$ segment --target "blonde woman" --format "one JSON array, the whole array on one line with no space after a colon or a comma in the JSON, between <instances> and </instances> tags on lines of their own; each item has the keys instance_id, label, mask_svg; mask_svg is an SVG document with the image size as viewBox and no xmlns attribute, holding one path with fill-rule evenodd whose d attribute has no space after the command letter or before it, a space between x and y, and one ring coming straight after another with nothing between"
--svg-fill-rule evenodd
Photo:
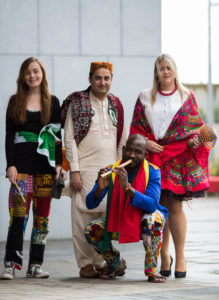
<instances>
[{"instance_id":1,"label":"blonde woman","mask_svg":"<svg viewBox=\"0 0 219 300\"><path fill-rule=\"evenodd\" d=\"M168 208L169 212L161 253L161 274L167 277L171 275L171 268L173 260L169 253L169 245L170 233L172 236L175 248L175 278L182 278L186 276L186 266L184 254L184 248L186 237L187 223L185 214L183 210L183 201L195 197L199 197L204 195L204 191L209 187L208 172L208 157L209 151L200 144L197 133L203 124L193 92L184 87L179 81L176 64L171 56L167 54L162 54L156 59L154 69L154 76L152 89L146 89L141 92L136 103L130 130L130 134L139 133L145 136L148 140L148 160L161 168L161 195L160 204Z\"/></svg>"}]
</instances>

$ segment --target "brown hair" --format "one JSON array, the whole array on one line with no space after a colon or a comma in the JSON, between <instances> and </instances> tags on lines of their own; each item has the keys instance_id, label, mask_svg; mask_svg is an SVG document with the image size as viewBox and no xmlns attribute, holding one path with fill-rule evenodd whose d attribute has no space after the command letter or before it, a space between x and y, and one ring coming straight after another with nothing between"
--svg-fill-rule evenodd
<instances>
[{"instance_id":1,"label":"brown hair","mask_svg":"<svg viewBox=\"0 0 219 300\"><path fill-rule=\"evenodd\" d=\"M49 93L47 77L45 68L41 62L36 58L30 57L23 62L20 68L19 75L17 81L17 91L15 95L11 96L8 106L8 114L15 124L23 124L27 121L26 116L26 111L27 99L29 88L25 81L25 75L30 63L34 62L38 63L42 71L43 75L41 86L41 123L44 125L48 124L50 119L51 109L51 97Z\"/></svg>"}]
</instances>

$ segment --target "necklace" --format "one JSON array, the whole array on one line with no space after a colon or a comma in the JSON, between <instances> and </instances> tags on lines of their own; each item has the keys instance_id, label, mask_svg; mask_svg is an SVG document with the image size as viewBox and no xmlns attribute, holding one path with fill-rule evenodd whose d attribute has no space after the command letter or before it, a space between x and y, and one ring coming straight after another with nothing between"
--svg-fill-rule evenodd
<instances>
[{"instance_id":1,"label":"necklace","mask_svg":"<svg viewBox=\"0 0 219 300\"><path fill-rule=\"evenodd\" d=\"M168 96L172 95L177 91L178 87L176 85L175 87L171 92L167 93L162 92L160 88L158 88L158 92L162 95L164 96Z\"/></svg>"}]
</instances>

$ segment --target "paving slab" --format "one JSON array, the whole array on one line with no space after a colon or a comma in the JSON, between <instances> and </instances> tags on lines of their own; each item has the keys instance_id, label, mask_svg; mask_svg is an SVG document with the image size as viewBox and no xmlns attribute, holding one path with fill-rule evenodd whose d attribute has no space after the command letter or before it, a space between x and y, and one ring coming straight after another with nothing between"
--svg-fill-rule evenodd
<instances>
[{"instance_id":1,"label":"paving slab","mask_svg":"<svg viewBox=\"0 0 219 300\"><path fill-rule=\"evenodd\" d=\"M50 272L50 278L46 279L29 279L25 278L25 274L27 267L28 251L29 243L25 241L24 248L24 265L22 270L16 272L16 279L12 281L0 281L0 300L7 299L44 299L55 299L59 300L70 299L85 299L106 300L129 299L133 300L142 299L148 300L161 299L196 299L219 300L219 198L213 197L209 197L204 199L194 200L189 203L185 203L185 209L188 219L188 231L185 251L187 268L187 275L185 279L176 279L173 275L168 278L166 283L162 284L148 283L143 271L144 251L141 243L119 245L116 241L115 246L119 248L123 257L126 259L128 268L124 277L109 280L91 279L84 279L79 277L79 271L75 259L71 240L49 240L45 252L45 261L43 265L44 269ZM0 243L0 272L3 268L3 259L5 243ZM172 256L174 256L172 240L170 250Z\"/></svg>"}]
</instances>

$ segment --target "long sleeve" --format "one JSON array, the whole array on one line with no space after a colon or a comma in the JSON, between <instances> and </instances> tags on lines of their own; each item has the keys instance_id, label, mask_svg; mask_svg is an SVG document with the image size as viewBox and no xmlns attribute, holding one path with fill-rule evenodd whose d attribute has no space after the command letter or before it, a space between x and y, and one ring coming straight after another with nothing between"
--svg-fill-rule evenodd
<instances>
[{"instance_id":1,"label":"long sleeve","mask_svg":"<svg viewBox=\"0 0 219 300\"><path fill-rule=\"evenodd\" d=\"M101 195L98 199L95 199L95 192L97 188L97 180L91 192L87 195L86 200L86 204L88 209L93 209L99 206L99 205L105 196L107 192L107 188L103 190L102 194Z\"/></svg>"},{"instance_id":2,"label":"long sleeve","mask_svg":"<svg viewBox=\"0 0 219 300\"><path fill-rule=\"evenodd\" d=\"M119 160L122 156L122 149L123 147L126 143L126 130L125 125L124 123L123 130L119 144L117 148L117 157Z\"/></svg>"},{"instance_id":3,"label":"long sleeve","mask_svg":"<svg viewBox=\"0 0 219 300\"><path fill-rule=\"evenodd\" d=\"M16 131L15 126L11 119L10 119L8 115L8 111L7 109L6 118L6 132L5 145L5 149L7 164L7 170L10 166L14 166L15 163L14 158L14 141L15 133Z\"/></svg>"},{"instance_id":4,"label":"long sleeve","mask_svg":"<svg viewBox=\"0 0 219 300\"><path fill-rule=\"evenodd\" d=\"M67 115L64 128L64 134L65 152L66 158L69 164L71 172L80 171L79 165L78 154L78 150L76 142L74 138L74 131L71 113L71 104L68 109Z\"/></svg>"},{"instance_id":5,"label":"long sleeve","mask_svg":"<svg viewBox=\"0 0 219 300\"><path fill-rule=\"evenodd\" d=\"M52 112L51 114L50 123L60 123L60 104L58 98L54 96L52 96ZM61 165L62 161L62 142L59 143L58 142L55 148L55 155L56 165ZM62 140L61 135L61 128L60 130L57 134L57 137L61 140Z\"/></svg>"},{"instance_id":6,"label":"long sleeve","mask_svg":"<svg viewBox=\"0 0 219 300\"><path fill-rule=\"evenodd\" d=\"M160 194L161 176L160 171L159 169L155 170L151 167L149 167L150 169L149 174L149 180L147 188L145 194L140 193L136 190L133 198L131 201L132 205L141 209L145 211L153 213L158 207L159 205ZM97 186L97 181L91 192L87 195L86 200L86 204L89 209L91 209L96 208L105 196L107 191L107 189L106 188L98 199L95 199L94 194L96 190Z\"/></svg>"},{"instance_id":7,"label":"long sleeve","mask_svg":"<svg viewBox=\"0 0 219 300\"><path fill-rule=\"evenodd\" d=\"M133 199L131 202L134 206L144 210L148 212L153 213L158 207L160 197L161 187L161 176L160 171L159 169L155 170L150 166L149 173L149 179L145 194L139 193L141 192L135 191L135 193Z\"/></svg>"}]
</instances>

